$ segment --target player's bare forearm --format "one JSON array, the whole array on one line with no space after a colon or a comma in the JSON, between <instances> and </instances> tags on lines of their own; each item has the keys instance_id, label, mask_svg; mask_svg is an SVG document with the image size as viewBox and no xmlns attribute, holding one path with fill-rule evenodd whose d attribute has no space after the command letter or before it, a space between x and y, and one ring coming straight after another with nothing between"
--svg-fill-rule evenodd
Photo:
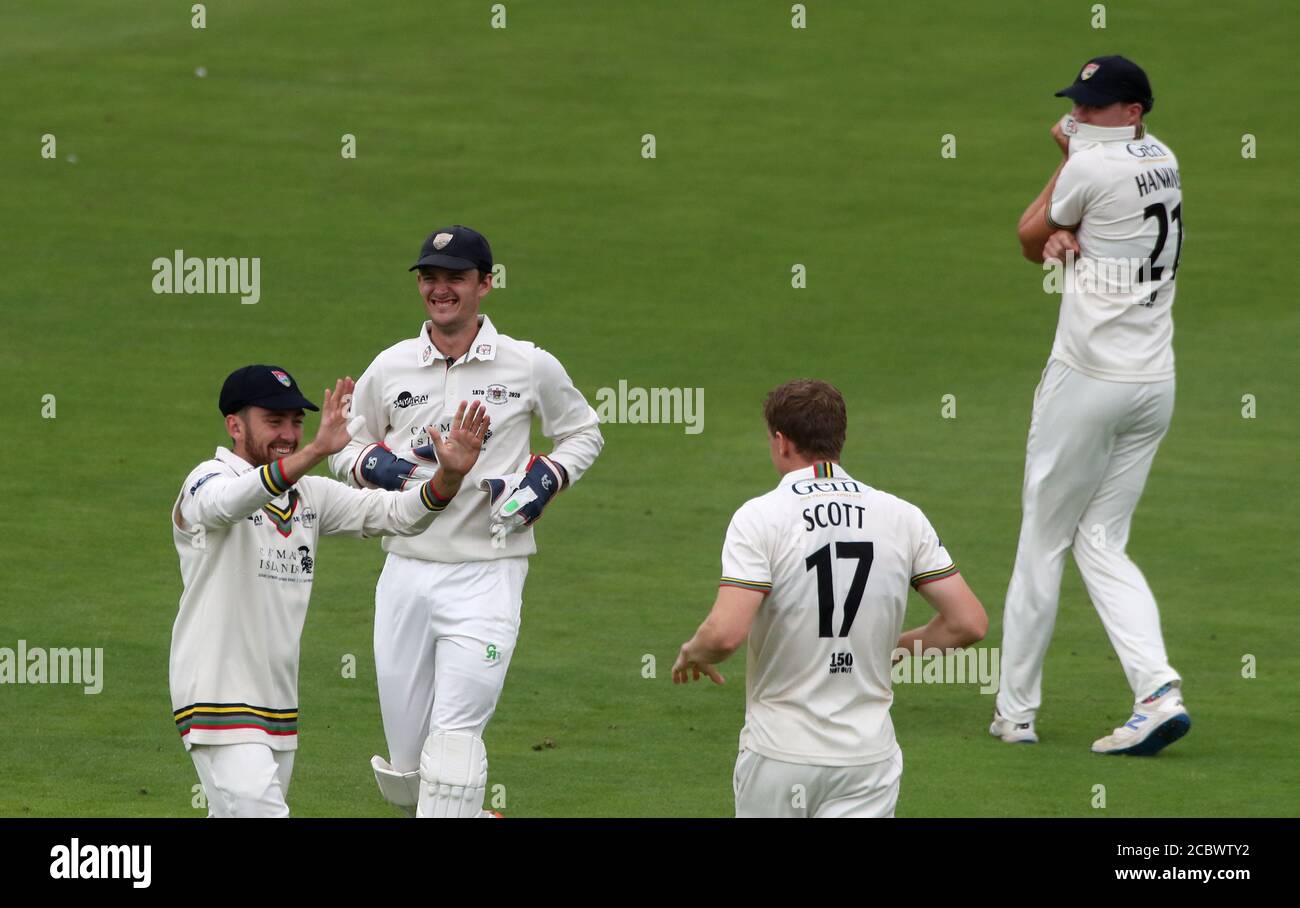
<instances>
[{"instance_id":1,"label":"player's bare forearm","mask_svg":"<svg viewBox=\"0 0 1300 908\"><path fill-rule=\"evenodd\" d=\"M444 500L454 497L459 491L464 479L464 474L450 471L440 464L432 480L433 487L438 496Z\"/></svg>"},{"instance_id":2,"label":"player's bare forearm","mask_svg":"<svg viewBox=\"0 0 1300 908\"><path fill-rule=\"evenodd\" d=\"M1018 224L1018 235L1024 256L1031 261L1038 263L1043 261L1043 247L1056 228L1052 227L1047 218L1048 209L1056 182L1065 164L1064 159L1058 165L1041 192L1029 205L1022 215Z\"/></svg>"},{"instance_id":3,"label":"player's bare forearm","mask_svg":"<svg viewBox=\"0 0 1300 908\"><path fill-rule=\"evenodd\" d=\"M966 646L977 642L984 637L974 629L963 625L955 625L947 620L941 615L937 615L925 625L906 632L901 635L898 643L899 647L913 654L919 641L921 650L934 649L948 650Z\"/></svg>"},{"instance_id":4,"label":"player's bare forearm","mask_svg":"<svg viewBox=\"0 0 1300 908\"><path fill-rule=\"evenodd\" d=\"M673 669L673 683L684 683L690 673L696 681L703 672L717 683L723 683L724 679L716 671L713 666L727 659L744 644L765 594L759 591L723 584L719 588L713 609L692 638L682 646Z\"/></svg>"},{"instance_id":5,"label":"player's bare forearm","mask_svg":"<svg viewBox=\"0 0 1300 908\"><path fill-rule=\"evenodd\" d=\"M721 635L706 621L697 631L690 641L685 644L683 651L687 654L689 661L697 663L718 664L725 661L733 655L740 646L731 645L724 641Z\"/></svg>"},{"instance_id":6,"label":"player's bare forearm","mask_svg":"<svg viewBox=\"0 0 1300 908\"><path fill-rule=\"evenodd\" d=\"M922 584L917 590L938 613L925 626L903 633L898 645L912 652L918 640L922 649L936 648L945 650L969 645L983 639L988 629L987 612L959 572L941 579Z\"/></svg>"}]
</instances>

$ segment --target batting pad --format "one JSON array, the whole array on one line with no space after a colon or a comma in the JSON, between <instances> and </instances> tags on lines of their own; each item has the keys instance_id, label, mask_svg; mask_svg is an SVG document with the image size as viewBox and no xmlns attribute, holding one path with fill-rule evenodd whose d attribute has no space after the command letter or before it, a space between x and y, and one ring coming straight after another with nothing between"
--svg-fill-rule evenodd
<instances>
[{"instance_id":1,"label":"batting pad","mask_svg":"<svg viewBox=\"0 0 1300 908\"><path fill-rule=\"evenodd\" d=\"M400 808L410 817L414 817L420 793L420 779L419 772L399 773L382 757L376 755L370 760L382 796L389 802Z\"/></svg>"},{"instance_id":2,"label":"batting pad","mask_svg":"<svg viewBox=\"0 0 1300 908\"><path fill-rule=\"evenodd\" d=\"M419 774L421 780L416 817L423 818L472 818L481 816L488 767L485 747L481 739L472 733L437 731L428 736L422 749Z\"/></svg>"}]
</instances>

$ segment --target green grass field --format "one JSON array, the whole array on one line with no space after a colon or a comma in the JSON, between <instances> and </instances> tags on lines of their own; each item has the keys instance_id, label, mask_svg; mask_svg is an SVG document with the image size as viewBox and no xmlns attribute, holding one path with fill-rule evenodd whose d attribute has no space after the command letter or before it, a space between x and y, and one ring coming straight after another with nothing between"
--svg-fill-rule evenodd
<instances>
[{"instance_id":1,"label":"green grass field","mask_svg":"<svg viewBox=\"0 0 1300 908\"><path fill-rule=\"evenodd\" d=\"M984 734L993 703L973 685L900 685L892 714L906 760L899 816L1294 816L1299 808L1295 564L1297 397L1296 229L1295 8L1283 2L1109 2L1106 30L1090 27L1091 3L811 3L800 31L785 0L614 3L507 0L507 28L492 29L490 3L209 3L205 30L191 28L189 4L10 1L0 11L0 150L4 334L0 363L7 442L0 471L0 645L103 647L104 692L59 685L0 686L0 816L190 816L195 773L169 718L167 651L181 586L167 513L185 473L224 441L216 393L229 370L252 361L285 365L311 395L417 329L424 313L407 268L428 230L457 221L484 231L509 277L483 307L503 331L554 351L587 396L616 385L705 388L705 431L688 436L681 425L606 425L603 456L539 527L518 651L486 743L508 816L725 816L744 697L742 656L725 665L726 687L673 688L668 667L713 600L723 533L735 507L774 484L760 411L763 393L791 377L816 376L837 383L849 402L848 470L924 509L990 612L994 647L1016 543L1024 446L1033 390L1050 349L1057 309L1015 243L1015 222L1057 161L1047 129L1067 103L1052 96L1091 55L1124 52L1148 68L1158 101L1148 124L1181 158L1187 227L1175 312L1179 386L1174 422L1155 463L1128 547L1159 598L1170 659L1183 674L1193 733L1155 760L1099 758L1087 747L1126 718L1130 693L1072 562L1067 568L1035 747L1007 747ZM301 737L289 805L298 816L389 816L366 762L383 748L370 641L379 542L323 541L301 660ZM152 293L153 258L186 255L261 257L262 299ZM794 264L807 266L807 289L791 289ZM928 607L914 595L908 624L925 620ZM342 135L356 136L356 159L340 156ZM945 394L956 395L957 419L940 417ZM1241 157L1244 133L1257 137L1257 158ZM957 157L940 157L943 135L956 136ZM356 679L340 676L346 653L357 657ZM43 135L56 137L57 158L41 157Z\"/></svg>"}]
</instances>

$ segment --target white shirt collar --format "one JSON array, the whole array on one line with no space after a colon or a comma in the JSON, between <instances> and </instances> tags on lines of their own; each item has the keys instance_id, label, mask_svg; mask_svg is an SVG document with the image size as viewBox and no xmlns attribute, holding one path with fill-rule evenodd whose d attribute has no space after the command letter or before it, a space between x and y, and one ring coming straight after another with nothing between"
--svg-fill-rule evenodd
<instances>
[{"instance_id":1,"label":"white shirt collar","mask_svg":"<svg viewBox=\"0 0 1300 908\"><path fill-rule=\"evenodd\" d=\"M1062 121L1061 128L1063 133L1072 138L1078 138L1080 142L1095 143L1118 141L1129 142L1144 138L1146 129L1142 123L1134 125L1118 127L1103 127L1079 122L1068 116Z\"/></svg>"},{"instance_id":2,"label":"white shirt collar","mask_svg":"<svg viewBox=\"0 0 1300 908\"><path fill-rule=\"evenodd\" d=\"M237 469L242 473L254 468L253 466L240 457L231 450L227 448L218 446L214 455L214 459L230 465Z\"/></svg>"},{"instance_id":3,"label":"white shirt collar","mask_svg":"<svg viewBox=\"0 0 1300 908\"><path fill-rule=\"evenodd\" d=\"M474 359L486 361L494 360L499 346L499 334L486 314L478 315L479 329L463 361ZM426 320L422 325L417 339L419 343L417 365L426 367L436 361L448 359L445 355L439 351L430 339L428 330L432 322Z\"/></svg>"},{"instance_id":4,"label":"white shirt collar","mask_svg":"<svg viewBox=\"0 0 1300 908\"><path fill-rule=\"evenodd\" d=\"M794 470L783 475L780 483L784 485L805 479L823 478L830 479L847 478L847 474L839 464L828 462L819 462L814 465Z\"/></svg>"}]
</instances>

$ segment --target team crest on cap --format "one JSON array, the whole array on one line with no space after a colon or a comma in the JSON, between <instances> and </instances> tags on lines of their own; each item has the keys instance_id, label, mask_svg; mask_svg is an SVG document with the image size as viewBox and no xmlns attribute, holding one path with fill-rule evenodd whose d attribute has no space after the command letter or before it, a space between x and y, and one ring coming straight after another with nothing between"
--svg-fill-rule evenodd
<instances>
[{"instance_id":1,"label":"team crest on cap","mask_svg":"<svg viewBox=\"0 0 1300 908\"><path fill-rule=\"evenodd\" d=\"M1100 64L1094 63L1088 63L1083 69L1080 74L1080 79L1087 81L1099 68Z\"/></svg>"},{"instance_id":2,"label":"team crest on cap","mask_svg":"<svg viewBox=\"0 0 1300 908\"><path fill-rule=\"evenodd\" d=\"M286 387L291 387L291 379L285 372L277 370L272 370L272 374L280 383Z\"/></svg>"},{"instance_id":3,"label":"team crest on cap","mask_svg":"<svg viewBox=\"0 0 1300 908\"><path fill-rule=\"evenodd\" d=\"M437 234L433 240L433 247L437 250L441 250L447 246L454 238L453 234L445 232Z\"/></svg>"}]
</instances>

